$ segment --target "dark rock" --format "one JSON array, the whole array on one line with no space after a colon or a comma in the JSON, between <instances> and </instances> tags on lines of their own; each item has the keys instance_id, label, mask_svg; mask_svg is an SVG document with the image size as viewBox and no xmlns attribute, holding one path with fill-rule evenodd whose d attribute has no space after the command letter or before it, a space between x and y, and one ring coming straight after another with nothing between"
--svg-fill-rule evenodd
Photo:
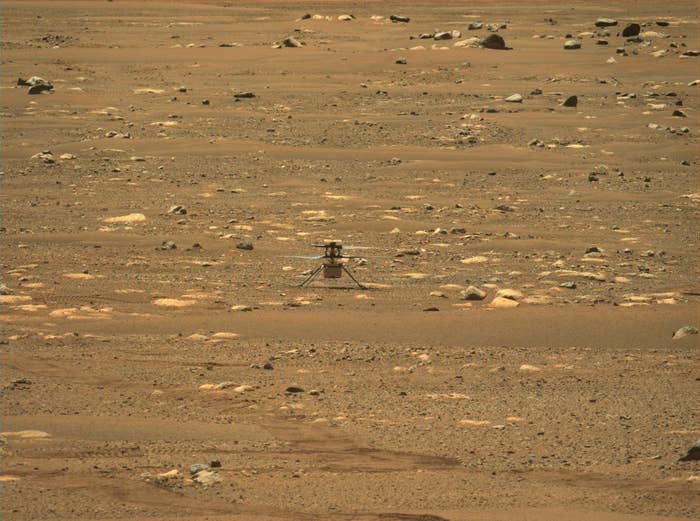
<instances>
[{"instance_id":1,"label":"dark rock","mask_svg":"<svg viewBox=\"0 0 700 521\"><path fill-rule=\"evenodd\" d=\"M607 45L610 43L606 40L598 40L597 42L596 40L596 45Z\"/></svg>"},{"instance_id":2,"label":"dark rock","mask_svg":"<svg viewBox=\"0 0 700 521\"><path fill-rule=\"evenodd\" d=\"M210 101L208 99L204 99L201 101L202 105L208 105L206 106L210 105Z\"/></svg>"},{"instance_id":3,"label":"dark rock","mask_svg":"<svg viewBox=\"0 0 700 521\"><path fill-rule=\"evenodd\" d=\"M637 36L641 33L641 25L637 23L629 23L623 28L621 35L626 38Z\"/></svg>"},{"instance_id":4,"label":"dark rock","mask_svg":"<svg viewBox=\"0 0 700 521\"><path fill-rule=\"evenodd\" d=\"M292 36L288 36L283 39L280 43L275 46L279 48L283 47L290 48L298 48L303 46L303 43L298 40Z\"/></svg>"},{"instance_id":5,"label":"dark rock","mask_svg":"<svg viewBox=\"0 0 700 521\"><path fill-rule=\"evenodd\" d=\"M304 389L300 387L296 386L290 386L286 388L285 392L288 393L294 394L297 393L303 393L304 391Z\"/></svg>"},{"instance_id":6,"label":"dark rock","mask_svg":"<svg viewBox=\"0 0 700 521\"><path fill-rule=\"evenodd\" d=\"M576 107L578 103L578 99L576 95L572 95L567 98L562 104L562 106L569 107Z\"/></svg>"},{"instance_id":7,"label":"dark rock","mask_svg":"<svg viewBox=\"0 0 700 521\"><path fill-rule=\"evenodd\" d=\"M274 368L272 363L268 361L264 364L263 364L262 368L266 370L273 370Z\"/></svg>"},{"instance_id":8,"label":"dark rock","mask_svg":"<svg viewBox=\"0 0 700 521\"><path fill-rule=\"evenodd\" d=\"M483 23L481 22L471 22L468 26L468 30L479 30L483 28Z\"/></svg>"},{"instance_id":9,"label":"dark rock","mask_svg":"<svg viewBox=\"0 0 700 521\"><path fill-rule=\"evenodd\" d=\"M309 19L313 16L312 15L308 13L306 13L300 17L300 20L304 20Z\"/></svg>"},{"instance_id":10,"label":"dark rock","mask_svg":"<svg viewBox=\"0 0 700 521\"><path fill-rule=\"evenodd\" d=\"M232 96L236 99L249 99L254 98L256 97L254 93L250 92L240 92L242 93L237 93Z\"/></svg>"},{"instance_id":11,"label":"dark rock","mask_svg":"<svg viewBox=\"0 0 700 521\"><path fill-rule=\"evenodd\" d=\"M422 310L425 312L439 312L439 308L435 307L429 307Z\"/></svg>"},{"instance_id":12,"label":"dark rock","mask_svg":"<svg viewBox=\"0 0 700 521\"><path fill-rule=\"evenodd\" d=\"M514 212L514 208L511 207L507 205L499 205L494 208L494 209L502 212Z\"/></svg>"},{"instance_id":13,"label":"dark rock","mask_svg":"<svg viewBox=\"0 0 700 521\"><path fill-rule=\"evenodd\" d=\"M581 48L581 44L579 41L575 40L571 39L573 40L569 40L565 41L564 46L563 46L565 50L572 50L579 49Z\"/></svg>"},{"instance_id":14,"label":"dark rock","mask_svg":"<svg viewBox=\"0 0 700 521\"><path fill-rule=\"evenodd\" d=\"M178 88L178 92L185 93L188 91L188 90L186 86L181 86Z\"/></svg>"},{"instance_id":15,"label":"dark rock","mask_svg":"<svg viewBox=\"0 0 700 521\"><path fill-rule=\"evenodd\" d=\"M406 58L401 57L401 58L396 59L395 63L397 64L401 64L403 65L407 64L407 62Z\"/></svg>"},{"instance_id":16,"label":"dark rock","mask_svg":"<svg viewBox=\"0 0 700 521\"><path fill-rule=\"evenodd\" d=\"M50 84L36 84L31 86L30 86L27 92L28 94L33 95L40 94L43 92L47 91L51 91L54 87Z\"/></svg>"},{"instance_id":17,"label":"dark rock","mask_svg":"<svg viewBox=\"0 0 700 521\"><path fill-rule=\"evenodd\" d=\"M220 461L218 460L214 460L210 462L210 467L213 468L221 468L222 466Z\"/></svg>"},{"instance_id":18,"label":"dark rock","mask_svg":"<svg viewBox=\"0 0 700 521\"><path fill-rule=\"evenodd\" d=\"M661 27L665 27L669 26L669 22L664 20L658 20L654 23L659 26Z\"/></svg>"},{"instance_id":19,"label":"dark rock","mask_svg":"<svg viewBox=\"0 0 700 521\"><path fill-rule=\"evenodd\" d=\"M700 56L700 51L696 50L688 50L680 54L681 57L695 57Z\"/></svg>"},{"instance_id":20,"label":"dark rock","mask_svg":"<svg viewBox=\"0 0 700 521\"><path fill-rule=\"evenodd\" d=\"M586 254L591 253L601 253L601 250L596 246L590 246L592 247L588 247L585 251Z\"/></svg>"},{"instance_id":21,"label":"dark rock","mask_svg":"<svg viewBox=\"0 0 700 521\"><path fill-rule=\"evenodd\" d=\"M410 20L410 18L406 16L400 15L390 15L389 20L395 23L408 23Z\"/></svg>"},{"instance_id":22,"label":"dark rock","mask_svg":"<svg viewBox=\"0 0 700 521\"><path fill-rule=\"evenodd\" d=\"M688 116L681 110L674 110L672 114L672 116L677 117L682 117L684 118Z\"/></svg>"},{"instance_id":23,"label":"dark rock","mask_svg":"<svg viewBox=\"0 0 700 521\"><path fill-rule=\"evenodd\" d=\"M574 282L564 282L560 284L560 287L568 289L576 289L577 287L576 283Z\"/></svg>"},{"instance_id":24,"label":"dark rock","mask_svg":"<svg viewBox=\"0 0 700 521\"><path fill-rule=\"evenodd\" d=\"M507 49L505 41L501 35L495 34L491 34L481 40L481 45L485 48L499 50L505 50Z\"/></svg>"},{"instance_id":25,"label":"dark rock","mask_svg":"<svg viewBox=\"0 0 700 521\"><path fill-rule=\"evenodd\" d=\"M249 242L241 242L236 245L237 249L250 251L254 249L253 243Z\"/></svg>"},{"instance_id":26,"label":"dark rock","mask_svg":"<svg viewBox=\"0 0 700 521\"><path fill-rule=\"evenodd\" d=\"M532 95L540 95L544 92L540 89L538 88L534 88L530 93Z\"/></svg>"},{"instance_id":27,"label":"dark rock","mask_svg":"<svg viewBox=\"0 0 700 521\"><path fill-rule=\"evenodd\" d=\"M693 461L700 460L700 440L698 440L689 448L687 454L679 459L678 461Z\"/></svg>"}]
</instances>

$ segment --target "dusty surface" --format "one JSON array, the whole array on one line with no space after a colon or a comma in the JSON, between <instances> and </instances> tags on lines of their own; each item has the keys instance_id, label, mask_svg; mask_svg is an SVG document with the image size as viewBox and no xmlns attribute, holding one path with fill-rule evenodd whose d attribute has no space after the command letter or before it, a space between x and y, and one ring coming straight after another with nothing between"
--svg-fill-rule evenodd
<instances>
[{"instance_id":1,"label":"dusty surface","mask_svg":"<svg viewBox=\"0 0 700 521\"><path fill-rule=\"evenodd\" d=\"M2 520L168 519L549 520L649 520L698 518L698 463L676 461L698 437L698 335L671 339L676 329L698 325L698 91L698 57L681 55L698 48L698 15L694 2L570 2L360 3L180 2L3 2L1 43L2 203L2 468ZM319 261L286 257L317 254L310 244L329 239L372 248L347 264L368 289L355 289L348 278L296 287ZM454 46L455 41L489 34L486 25L499 22L509 51ZM52 83L53 91L31 96L16 80L37 75ZM628 41L618 34L629 21L642 23L640 42ZM418 39L435 29L462 33L451 40ZM487 294L483 300L463 300L460 293L472 284ZM606 37L593 23L602 16L619 20ZM288 34L305 43L301 48L272 48ZM579 50L563 50L568 33L583 44ZM191 464L221 464L191 477ZM405 14L408 24L370 17ZM578 107L561 106L569 95L578 95ZM522 103L504 101L518 92ZM350 9L355 19L337 20Z\"/></svg>"}]
</instances>

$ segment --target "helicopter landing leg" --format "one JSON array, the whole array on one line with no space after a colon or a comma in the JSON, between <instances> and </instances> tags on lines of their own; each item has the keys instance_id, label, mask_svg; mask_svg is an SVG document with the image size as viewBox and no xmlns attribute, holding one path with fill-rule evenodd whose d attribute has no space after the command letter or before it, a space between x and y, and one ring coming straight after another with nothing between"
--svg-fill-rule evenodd
<instances>
[{"instance_id":1,"label":"helicopter landing leg","mask_svg":"<svg viewBox=\"0 0 700 521\"><path fill-rule=\"evenodd\" d=\"M343 263L342 269L347 273L347 274L357 285L360 289L365 289L367 288L360 283L359 283L352 274Z\"/></svg>"},{"instance_id":2,"label":"helicopter landing leg","mask_svg":"<svg viewBox=\"0 0 700 521\"><path fill-rule=\"evenodd\" d=\"M308 278L299 285L299 287L303 287L312 281L320 272L323 268L323 265L321 265L315 269L309 276Z\"/></svg>"}]
</instances>

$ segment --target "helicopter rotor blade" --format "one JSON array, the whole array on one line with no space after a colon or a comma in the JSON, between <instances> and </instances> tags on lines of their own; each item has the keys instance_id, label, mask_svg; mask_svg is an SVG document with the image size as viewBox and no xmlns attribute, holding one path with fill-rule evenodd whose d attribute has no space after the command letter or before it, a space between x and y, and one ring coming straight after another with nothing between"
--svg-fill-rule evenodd
<instances>
[{"instance_id":1,"label":"helicopter rotor blade","mask_svg":"<svg viewBox=\"0 0 700 521\"><path fill-rule=\"evenodd\" d=\"M343 246L343 249L350 250L362 250L375 249L377 248L365 246L355 246L349 245L347 246Z\"/></svg>"},{"instance_id":2,"label":"helicopter rotor blade","mask_svg":"<svg viewBox=\"0 0 700 521\"><path fill-rule=\"evenodd\" d=\"M311 256L293 255L287 255L282 257L286 258L290 258L307 259L313 259L315 260L320 259L325 257L321 255L319 256Z\"/></svg>"}]
</instances>

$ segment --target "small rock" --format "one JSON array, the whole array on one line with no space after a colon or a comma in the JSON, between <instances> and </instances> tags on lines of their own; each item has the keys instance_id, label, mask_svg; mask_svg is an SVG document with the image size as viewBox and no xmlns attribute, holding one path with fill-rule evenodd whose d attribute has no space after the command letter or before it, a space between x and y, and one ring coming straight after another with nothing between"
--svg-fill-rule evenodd
<instances>
[{"instance_id":1,"label":"small rock","mask_svg":"<svg viewBox=\"0 0 700 521\"><path fill-rule=\"evenodd\" d=\"M397 59L396 59L395 63L398 64L400 64L404 65L408 63L407 62L406 58L402 57Z\"/></svg>"},{"instance_id":2,"label":"small rock","mask_svg":"<svg viewBox=\"0 0 700 521\"><path fill-rule=\"evenodd\" d=\"M468 30L479 30L483 28L483 23L481 22L471 22L468 26Z\"/></svg>"},{"instance_id":3,"label":"small rock","mask_svg":"<svg viewBox=\"0 0 700 521\"><path fill-rule=\"evenodd\" d=\"M269 362L264 363L262 367L265 370L273 370L274 368L272 363L268 361Z\"/></svg>"},{"instance_id":4,"label":"small rock","mask_svg":"<svg viewBox=\"0 0 700 521\"><path fill-rule=\"evenodd\" d=\"M238 312L250 312L254 309L250 306L246 305L235 305L230 308L231 311Z\"/></svg>"},{"instance_id":5,"label":"small rock","mask_svg":"<svg viewBox=\"0 0 700 521\"><path fill-rule=\"evenodd\" d=\"M641 26L637 23L629 23L623 28L621 35L626 38L638 36L641 30Z\"/></svg>"},{"instance_id":6,"label":"small rock","mask_svg":"<svg viewBox=\"0 0 700 521\"><path fill-rule=\"evenodd\" d=\"M596 28L597 27L606 27L615 26L618 24L617 20L609 18L599 18L595 23Z\"/></svg>"},{"instance_id":7,"label":"small rock","mask_svg":"<svg viewBox=\"0 0 700 521\"><path fill-rule=\"evenodd\" d=\"M573 40L569 40L565 41L563 48L566 50L571 50L580 49L581 47L581 42L571 39Z\"/></svg>"},{"instance_id":8,"label":"small rock","mask_svg":"<svg viewBox=\"0 0 700 521\"><path fill-rule=\"evenodd\" d=\"M694 335L698 334L698 328L691 326L684 326L675 331L672 336L673 339L678 339L683 338L687 336Z\"/></svg>"},{"instance_id":9,"label":"small rock","mask_svg":"<svg viewBox=\"0 0 700 521\"><path fill-rule=\"evenodd\" d=\"M688 116L681 110L674 110L672 114L672 116L677 117L682 117L684 118Z\"/></svg>"},{"instance_id":10,"label":"small rock","mask_svg":"<svg viewBox=\"0 0 700 521\"><path fill-rule=\"evenodd\" d=\"M464 290L460 292L460 297L464 300L474 301L478 301L482 300L486 297L487 293L477 287L471 285Z\"/></svg>"},{"instance_id":11,"label":"small rock","mask_svg":"<svg viewBox=\"0 0 700 521\"><path fill-rule=\"evenodd\" d=\"M43 163L47 164L51 164L55 163L55 158L53 154L50 150L46 150L32 156L32 159L38 159L42 161Z\"/></svg>"},{"instance_id":12,"label":"small rock","mask_svg":"<svg viewBox=\"0 0 700 521\"><path fill-rule=\"evenodd\" d=\"M343 15L338 16L338 20L341 21L351 21L355 19L354 15L343 14Z\"/></svg>"},{"instance_id":13,"label":"small rock","mask_svg":"<svg viewBox=\"0 0 700 521\"><path fill-rule=\"evenodd\" d=\"M236 245L237 249L250 251L254 249L253 243L249 242L241 242Z\"/></svg>"},{"instance_id":14,"label":"small rock","mask_svg":"<svg viewBox=\"0 0 700 521\"><path fill-rule=\"evenodd\" d=\"M448 31L439 31L441 32L437 32L433 35L433 39L438 40L448 40L453 38L452 32Z\"/></svg>"},{"instance_id":15,"label":"small rock","mask_svg":"<svg viewBox=\"0 0 700 521\"><path fill-rule=\"evenodd\" d=\"M186 93L188 89L187 88L186 86L179 86L177 90L182 93Z\"/></svg>"},{"instance_id":16,"label":"small rock","mask_svg":"<svg viewBox=\"0 0 700 521\"><path fill-rule=\"evenodd\" d=\"M425 312L439 312L439 308L432 306L431 307L425 308L422 310Z\"/></svg>"},{"instance_id":17,"label":"small rock","mask_svg":"<svg viewBox=\"0 0 700 521\"><path fill-rule=\"evenodd\" d=\"M237 93L232 96L236 99L249 99L254 98L256 97L254 93L250 92L240 92L242 93Z\"/></svg>"},{"instance_id":18,"label":"small rock","mask_svg":"<svg viewBox=\"0 0 700 521\"><path fill-rule=\"evenodd\" d=\"M508 298L502 297L495 297L488 305L489 307L496 308L511 308L519 306L519 302Z\"/></svg>"},{"instance_id":19,"label":"small rock","mask_svg":"<svg viewBox=\"0 0 700 521\"><path fill-rule=\"evenodd\" d=\"M406 23L410 22L410 18L406 16L400 15L393 15L393 14L389 16L390 21L396 23Z\"/></svg>"},{"instance_id":20,"label":"small rock","mask_svg":"<svg viewBox=\"0 0 700 521\"><path fill-rule=\"evenodd\" d=\"M288 393L294 394L297 393L303 393L304 391L304 389L300 387L296 386L290 386L286 388L285 392Z\"/></svg>"},{"instance_id":21,"label":"small rock","mask_svg":"<svg viewBox=\"0 0 700 521\"><path fill-rule=\"evenodd\" d=\"M190 475L194 476L196 474L199 472L204 471L209 471L210 469L209 465L208 465L201 463L195 463L197 464L192 464L189 468Z\"/></svg>"},{"instance_id":22,"label":"small rock","mask_svg":"<svg viewBox=\"0 0 700 521\"><path fill-rule=\"evenodd\" d=\"M569 107L576 107L578 103L578 98L576 95L572 95L567 98L562 104L562 106Z\"/></svg>"},{"instance_id":23,"label":"small rock","mask_svg":"<svg viewBox=\"0 0 700 521\"><path fill-rule=\"evenodd\" d=\"M173 205L168 211L168 213L172 214L183 215L187 214L187 211L185 207L181 205Z\"/></svg>"},{"instance_id":24,"label":"small rock","mask_svg":"<svg viewBox=\"0 0 700 521\"><path fill-rule=\"evenodd\" d=\"M534 138L536 139L533 139L528 142L528 146L543 147L545 146L544 142L541 141L541 140Z\"/></svg>"},{"instance_id":25,"label":"small rock","mask_svg":"<svg viewBox=\"0 0 700 521\"><path fill-rule=\"evenodd\" d=\"M490 49L503 50L507 49L505 41L501 35L495 34L491 34L481 40L481 45L485 48Z\"/></svg>"},{"instance_id":26,"label":"small rock","mask_svg":"<svg viewBox=\"0 0 700 521\"><path fill-rule=\"evenodd\" d=\"M288 36L283 39L280 43L275 45L275 47L280 48L284 47L289 48L299 48L303 46L303 43L298 40L292 36Z\"/></svg>"},{"instance_id":27,"label":"small rock","mask_svg":"<svg viewBox=\"0 0 700 521\"><path fill-rule=\"evenodd\" d=\"M156 250L162 250L164 251L169 250L173 250L177 248L176 244L172 241L163 241L160 246L156 247Z\"/></svg>"},{"instance_id":28,"label":"small rock","mask_svg":"<svg viewBox=\"0 0 700 521\"><path fill-rule=\"evenodd\" d=\"M516 93L511 95L506 98L505 99L506 102L515 103L522 103L523 99L522 95Z\"/></svg>"},{"instance_id":29,"label":"small rock","mask_svg":"<svg viewBox=\"0 0 700 521\"><path fill-rule=\"evenodd\" d=\"M213 485L213 484L223 481L219 474L213 471L209 470L202 470L193 475L193 481L205 486Z\"/></svg>"},{"instance_id":30,"label":"small rock","mask_svg":"<svg viewBox=\"0 0 700 521\"><path fill-rule=\"evenodd\" d=\"M563 288L570 289L576 289L577 287L576 283L574 282L564 282L559 285L559 286Z\"/></svg>"}]
</instances>

